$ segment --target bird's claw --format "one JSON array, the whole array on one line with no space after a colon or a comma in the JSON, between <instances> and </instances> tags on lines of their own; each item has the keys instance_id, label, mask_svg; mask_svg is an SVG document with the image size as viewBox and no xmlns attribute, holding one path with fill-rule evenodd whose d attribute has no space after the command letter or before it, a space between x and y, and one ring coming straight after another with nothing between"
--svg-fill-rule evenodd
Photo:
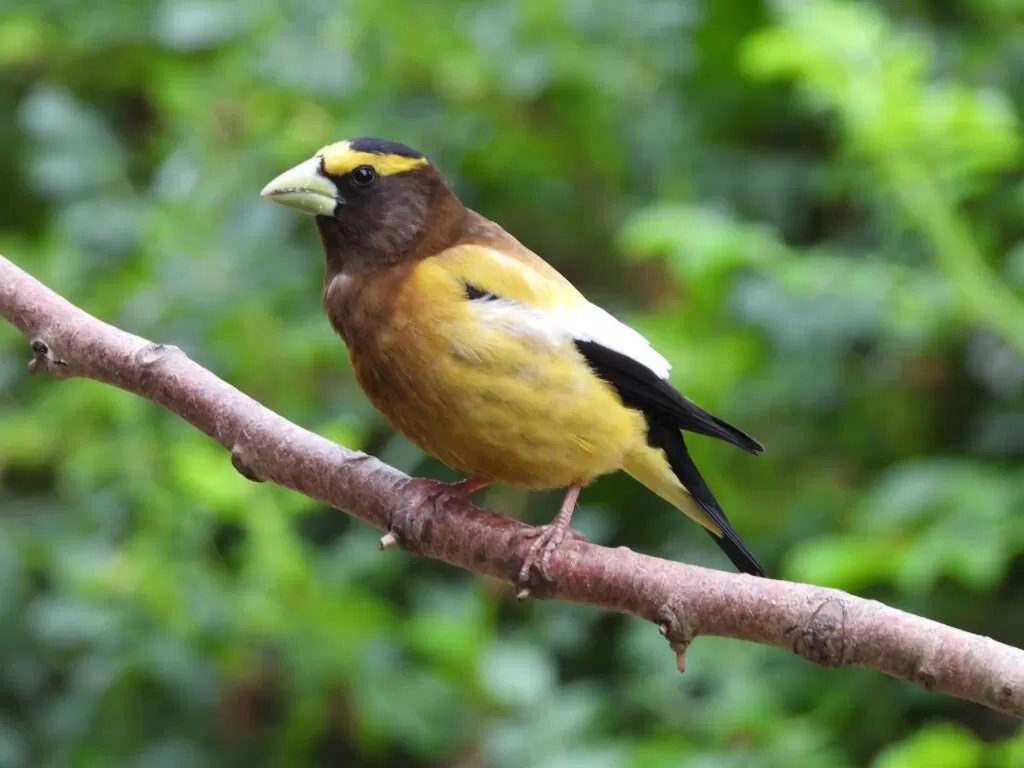
<instances>
[{"instance_id":1,"label":"bird's claw","mask_svg":"<svg viewBox=\"0 0 1024 768\"><path fill-rule=\"evenodd\" d=\"M412 478L407 485L415 494L411 503L391 517L389 531L380 538L380 549L385 550L409 542L413 519L419 511L428 504L432 504L435 513L440 513L449 505L455 503L468 504L470 495L477 488L468 480L449 483L423 478Z\"/></svg>"},{"instance_id":2,"label":"bird's claw","mask_svg":"<svg viewBox=\"0 0 1024 768\"><path fill-rule=\"evenodd\" d=\"M517 578L517 598L524 599L530 595L530 579L532 570L536 570L542 580L549 583L553 580L550 573L551 559L567 537L577 541L585 541L585 537L580 533L555 523L528 528L519 535L526 539L533 539L527 551Z\"/></svg>"}]
</instances>

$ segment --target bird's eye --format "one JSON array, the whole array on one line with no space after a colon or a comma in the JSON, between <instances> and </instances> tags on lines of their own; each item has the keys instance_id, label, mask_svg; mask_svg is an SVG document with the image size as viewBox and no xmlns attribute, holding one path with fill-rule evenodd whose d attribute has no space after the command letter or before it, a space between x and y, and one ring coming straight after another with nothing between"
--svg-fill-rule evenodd
<instances>
[{"instance_id":1,"label":"bird's eye","mask_svg":"<svg viewBox=\"0 0 1024 768\"><path fill-rule=\"evenodd\" d=\"M368 186L375 180L376 176L375 170L371 166L363 165L355 168L352 172L352 178L358 186Z\"/></svg>"}]
</instances>

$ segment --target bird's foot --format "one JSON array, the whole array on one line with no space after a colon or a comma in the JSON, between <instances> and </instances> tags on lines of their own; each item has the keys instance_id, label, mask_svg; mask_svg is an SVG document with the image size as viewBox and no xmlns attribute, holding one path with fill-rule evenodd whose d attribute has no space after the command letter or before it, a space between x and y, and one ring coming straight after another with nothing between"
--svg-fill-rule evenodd
<instances>
[{"instance_id":1,"label":"bird's foot","mask_svg":"<svg viewBox=\"0 0 1024 768\"><path fill-rule=\"evenodd\" d=\"M548 582L553 581L549 571L552 557L563 543L566 537L578 541L586 541L584 535L570 528L560 526L555 522L546 525L538 526L523 531L521 537L532 540L524 559L523 564L518 575L517 585L521 592L524 588L527 593L523 598L529 595L529 585L531 570L535 569L542 579Z\"/></svg>"},{"instance_id":2,"label":"bird's foot","mask_svg":"<svg viewBox=\"0 0 1024 768\"><path fill-rule=\"evenodd\" d=\"M441 512L449 505L454 503L469 504L471 495L487 486L490 482L472 477L453 483L449 483L423 478L412 478L406 486L414 491L413 501L402 511L393 516L389 530L380 540L381 549L388 549L408 541L413 517L427 505L432 505L435 513Z\"/></svg>"},{"instance_id":3,"label":"bird's foot","mask_svg":"<svg viewBox=\"0 0 1024 768\"><path fill-rule=\"evenodd\" d=\"M524 539L533 539L523 559L523 563L517 577L517 598L522 599L529 597L531 571L536 570L543 581L551 582L550 566L553 556L561 546L567 536L575 540L586 540L581 534L571 529L570 524L581 485L575 484L568 489L559 512L551 523L525 530L521 535Z\"/></svg>"}]
</instances>

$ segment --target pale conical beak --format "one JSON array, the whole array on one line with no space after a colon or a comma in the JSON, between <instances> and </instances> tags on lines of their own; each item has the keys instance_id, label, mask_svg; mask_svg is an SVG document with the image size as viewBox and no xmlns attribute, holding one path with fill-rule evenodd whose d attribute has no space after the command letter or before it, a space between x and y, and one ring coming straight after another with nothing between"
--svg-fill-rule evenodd
<instances>
[{"instance_id":1,"label":"pale conical beak","mask_svg":"<svg viewBox=\"0 0 1024 768\"><path fill-rule=\"evenodd\" d=\"M277 176L261 190L261 196L311 215L333 216L337 206L343 202L335 185L320 172L320 158L314 157Z\"/></svg>"}]
</instances>

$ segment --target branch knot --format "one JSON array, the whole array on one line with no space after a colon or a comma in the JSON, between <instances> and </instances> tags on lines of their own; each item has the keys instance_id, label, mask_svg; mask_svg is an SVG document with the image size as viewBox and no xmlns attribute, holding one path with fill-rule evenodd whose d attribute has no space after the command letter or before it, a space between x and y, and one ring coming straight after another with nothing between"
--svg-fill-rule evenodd
<instances>
[{"instance_id":1,"label":"branch knot","mask_svg":"<svg viewBox=\"0 0 1024 768\"><path fill-rule=\"evenodd\" d=\"M57 356L51 346L44 340L37 338L31 341L32 358L28 364L28 370L31 376L46 371L58 378L63 378L70 375L68 363Z\"/></svg>"},{"instance_id":2,"label":"branch knot","mask_svg":"<svg viewBox=\"0 0 1024 768\"><path fill-rule=\"evenodd\" d=\"M247 458L252 452L248 450L245 443L240 440L231 448L230 455L231 464L236 471L244 478L253 482L258 483L264 482L264 478L260 477L252 468L250 462Z\"/></svg>"},{"instance_id":3,"label":"branch knot","mask_svg":"<svg viewBox=\"0 0 1024 768\"><path fill-rule=\"evenodd\" d=\"M846 663L846 639L847 609L841 598L829 597L818 606L804 625L790 627L785 633L793 639L793 652L806 659L826 667L839 667Z\"/></svg>"},{"instance_id":4,"label":"branch knot","mask_svg":"<svg viewBox=\"0 0 1024 768\"><path fill-rule=\"evenodd\" d=\"M135 354L135 359L139 366L143 368L152 368L167 358L172 356L185 354L180 348L174 345L154 342L148 342L140 348Z\"/></svg>"},{"instance_id":5,"label":"branch knot","mask_svg":"<svg viewBox=\"0 0 1024 768\"><path fill-rule=\"evenodd\" d=\"M660 634L668 640L670 648L676 655L677 670L681 672L685 671L685 653L694 636L693 629L680 620L681 609L667 602L661 604L656 613L655 620L658 625Z\"/></svg>"}]
</instances>

